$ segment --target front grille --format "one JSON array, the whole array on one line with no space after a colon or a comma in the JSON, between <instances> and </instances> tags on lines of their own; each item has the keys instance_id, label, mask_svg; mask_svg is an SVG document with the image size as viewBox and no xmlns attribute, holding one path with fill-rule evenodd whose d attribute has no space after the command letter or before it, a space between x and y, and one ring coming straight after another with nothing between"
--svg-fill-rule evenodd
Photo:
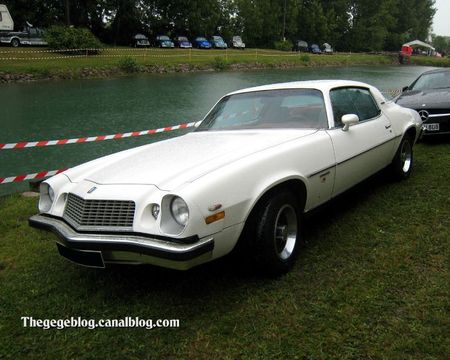
<instances>
[{"instance_id":1,"label":"front grille","mask_svg":"<svg viewBox=\"0 0 450 360\"><path fill-rule=\"evenodd\" d=\"M426 109L430 115L439 114L448 114L450 113L450 109ZM418 110L416 111L418 111L422 110L420 109Z\"/></svg>"},{"instance_id":2,"label":"front grille","mask_svg":"<svg viewBox=\"0 0 450 360\"><path fill-rule=\"evenodd\" d=\"M132 229L135 209L135 203L131 201L103 200L86 200L69 192L63 217L66 221L78 230L100 230L123 231Z\"/></svg>"},{"instance_id":3,"label":"front grille","mask_svg":"<svg viewBox=\"0 0 450 360\"><path fill-rule=\"evenodd\" d=\"M443 119L447 119L447 121L450 117L450 109L427 109L423 108L419 109L416 109L416 110L420 115L422 110L427 112L429 117L428 117L427 121L434 119L439 119L437 120Z\"/></svg>"}]
</instances>

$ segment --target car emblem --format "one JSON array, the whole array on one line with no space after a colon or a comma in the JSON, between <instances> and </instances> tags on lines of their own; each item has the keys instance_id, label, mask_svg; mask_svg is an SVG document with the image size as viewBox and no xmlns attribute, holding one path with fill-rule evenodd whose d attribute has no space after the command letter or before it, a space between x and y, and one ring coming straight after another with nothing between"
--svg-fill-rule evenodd
<instances>
[{"instance_id":1,"label":"car emblem","mask_svg":"<svg viewBox=\"0 0 450 360\"><path fill-rule=\"evenodd\" d=\"M89 190L88 191L87 193L90 194L94 192L97 188L95 186L93 187Z\"/></svg>"},{"instance_id":2,"label":"car emblem","mask_svg":"<svg viewBox=\"0 0 450 360\"><path fill-rule=\"evenodd\" d=\"M221 208L222 206L222 204L214 204L212 205L207 209L212 212L217 210Z\"/></svg>"},{"instance_id":3,"label":"car emblem","mask_svg":"<svg viewBox=\"0 0 450 360\"><path fill-rule=\"evenodd\" d=\"M429 112L425 110L421 110L418 112L420 117L423 120L421 121L425 121L427 120L429 116Z\"/></svg>"}]
</instances>

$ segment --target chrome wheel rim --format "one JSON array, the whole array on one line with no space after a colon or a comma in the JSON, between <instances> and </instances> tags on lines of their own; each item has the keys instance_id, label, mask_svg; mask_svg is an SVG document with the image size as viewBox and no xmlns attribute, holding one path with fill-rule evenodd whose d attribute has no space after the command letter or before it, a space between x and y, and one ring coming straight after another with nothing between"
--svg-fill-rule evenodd
<instances>
[{"instance_id":1,"label":"chrome wheel rim","mask_svg":"<svg viewBox=\"0 0 450 360\"><path fill-rule=\"evenodd\" d=\"M295 210L291 205L286 204L280 208L277 214L275 223L274 236L275 249L278 257L283 260L287 259L292 255L297 239L297 218Z\"/></svg>"},{"instance_id":2,"label":"chrome wheel rim","mask_svg":"<svg viewBox=\"0 0 450 360\"><path fill-rule=\"evenodd\" d=\"M409 141L404 141L401 148L400 158L401 160L402 172L407 173L410 169L412 161L412 150L411 145Z\"/></svg>"}]
</instances>

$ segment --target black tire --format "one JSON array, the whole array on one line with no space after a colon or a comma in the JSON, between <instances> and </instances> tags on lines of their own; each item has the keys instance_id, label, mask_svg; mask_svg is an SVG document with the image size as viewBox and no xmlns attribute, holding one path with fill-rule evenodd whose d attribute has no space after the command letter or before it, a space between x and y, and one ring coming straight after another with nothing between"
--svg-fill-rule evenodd
<instances>
[{"instance_id":1,"label":"black tire","mask_svg":"<svg viewBox=\"0 0 450 360\"><path fill-rule=\"evenodd\" d=\"M11 46L14 47L19 47L20 43L20 41L16 38L15 38L11 40Z\"/></svg>"},{"instance_id":2,"label":"black tire","mask_svg":"<svg viewBox=\"0 0 450 360\"><path fill-rule=\"evenodd\" d=\"M392 162L390 166L390 171L393 179L398 181L407 179L410 175L413 167L413 145L414 141L410 135L406 134L402 139Z\"/></svg>"},{"instance_id":3,"label":"black tire","mask_svg":"<svg viewBox=\"0 0 450 360\"><path fill-rule=\"evenodd\" d=\"M279 276L289 271L294 264L301 244L300 227L300 211L298 202L294 194L286 190L281 190L278 192L273 192L261 200L250 216L244 230L245 239L243 239L247 244L246 252L253 260L258 269L263 273L270 276Z\"/></svg>"}]
</instances>

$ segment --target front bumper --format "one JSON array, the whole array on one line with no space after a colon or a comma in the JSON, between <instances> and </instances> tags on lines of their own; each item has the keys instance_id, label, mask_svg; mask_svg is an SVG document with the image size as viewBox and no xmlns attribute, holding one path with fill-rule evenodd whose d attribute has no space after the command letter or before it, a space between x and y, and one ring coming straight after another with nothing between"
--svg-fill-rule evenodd
<instances>
[{"instance_id":1,"label":"front bumper","mask_svg":"<svg viewBox=\"0 0 450 360\"><path fill-rule=\"evenodd\" d=\"M435 135L446 135L450 134L450 109L447 108L441 109L418 108L420 109L415 109L421 117L422 121L422 135L425 137Z\"/></svg>"},{"instance_id":2,"label":"front bumper","mask_svg":"<svg viewBox=\"0 0 450 360\"><path fill-rule=\"evenodd\" d=\"M43 215L34 215L29 220L30 226L51 231L58 236L59 250L61 254L70 260L82 265L97 267L104 267L100 263L145 264L150 264L180 270L185 270L208 261L212 259L212 253L214 249L214 237L208 237L200 239L194 243L181 243L134 234L90 233L81 233L76 231L62 219ZM92 263L83 261L90 255L103 260Z\"/></svg>"}]
</instances>

